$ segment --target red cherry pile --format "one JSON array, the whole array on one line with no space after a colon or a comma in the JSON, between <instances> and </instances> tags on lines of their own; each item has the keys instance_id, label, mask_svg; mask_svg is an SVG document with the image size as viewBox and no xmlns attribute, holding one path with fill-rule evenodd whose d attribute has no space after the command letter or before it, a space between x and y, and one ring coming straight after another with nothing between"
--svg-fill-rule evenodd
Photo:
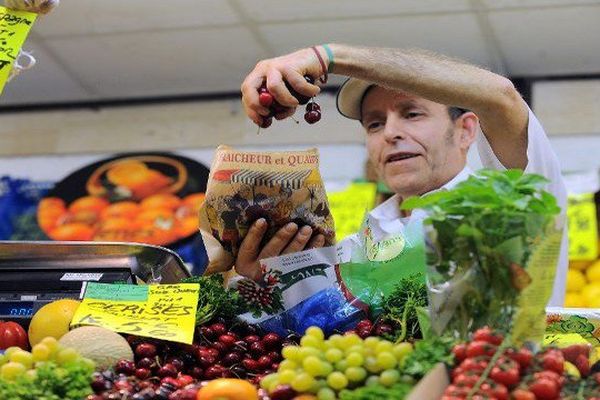
<instances>
[{"instance_id":1,"label":"red cherry pile","mask_svg":"<svg viewBox=\"0 0 600 400\"><path fill-rule=\"evenodd\" d=\"M347 331L344 333L356 333L360 338L364 339L370 336L374 336L385 337L393 334L394 330L390 324L380 321L375 322L375 323L368 319L359 321L355 328Z\"/></svg>"},{"instance_id":2,"label":"red cherry pile","mask_svg":"<svg viewBox=\"0 0 600 400\"><path fill-rule=\"evenodd\" d=\"M259 89L259 103L263 106L268 108L270 112L268 116L264 117L263 118L259 128L268 128L273 123L273 116L288 110L287 108L276 101L266 86L265 81ZM285 82L287 89L290 91L291 95L295 97L301 105L306 105L306 111L304 115L305 121L312 125L321 119L321 107L315 102L313 98L298 93L289 83ZM304 77L309 84L314 84L314 79L306 74Z\"/></svg>"},{"instance_id":3,"label":"red cherry pile","mask_svg":"<svg viewBox=\"0 0 600 400\"><path fill-rule=\"evenodd\" d=\"M95 374L91 385L95 394L88 396L87 400L108 400L125 398L135 400L179 400L196 399L196 394L201 386L200 382L220 378L237 378L246 379L255 384L266 374L273 372L277 369L281 360L281 350L284 345L297 345L299 338L292 336L284 339L274 333L260 334L254 326L243 324L228 327L223 320L202 326L197 329L194 344L187 345L131 336L127 338L134 351L135 361L123 360L117 362L112 371Z\"/></svg>"}]
</instances>

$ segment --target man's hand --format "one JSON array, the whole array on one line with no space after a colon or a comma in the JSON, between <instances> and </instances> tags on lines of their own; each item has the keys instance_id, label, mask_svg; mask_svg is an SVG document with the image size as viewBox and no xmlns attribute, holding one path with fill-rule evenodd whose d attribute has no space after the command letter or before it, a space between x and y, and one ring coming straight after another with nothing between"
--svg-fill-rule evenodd
<instances>
[{"instance_id":1,"label":"man's hand","mask_svg":"<svg viewBox=\"0 0 600 400\"><path fill-rule=\"evenodd\" d=\"M293 114L298 104L297 100L285 86L285 81L301 94L312 97L317 95L320 91L319 86L308 83L303 76L308 75L316 79L323 74L322 68L316 55L312 49L307 48L279 57L260 61L248 75L241 86L242 101L246 115L259 126L265 116L269 115L269 109L260 105L258 89L266 82L266 87L277 102L289 109L287 111L274 115L277 120L283 119ZM324 50L318 49L326 62L328 61Z\"/></svg>"},{"instance_id":2,"label":"man's hand","mask_svg":"<svg viewBox=\"0 0 600 400\"><path fill-rule=\"evenodd\" d=\"M256 281L261 278L261 273L259 260L280 255L302 251L308 248L315 248L322 247L325 242L325 237L321 234L315 235L315 237L311 238L313 231L309 226L305 226L299 229L295 223L289 223L278 231L268 243L261 250L259 247L267 228L267 222L261 218L254 223L249 230L240 247L235 265L236 272L241 275L245 276Z\"/></svg>"}]
</instances>

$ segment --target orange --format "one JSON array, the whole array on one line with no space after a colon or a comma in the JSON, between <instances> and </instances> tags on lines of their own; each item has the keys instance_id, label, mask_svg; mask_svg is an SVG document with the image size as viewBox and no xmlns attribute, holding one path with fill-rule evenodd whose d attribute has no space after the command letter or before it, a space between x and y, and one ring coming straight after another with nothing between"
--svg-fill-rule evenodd
<instances>
[{"instance_id":1,"label":"orange","mask_svg":"<svg viewBox=\"0 0 600 400\"><path fill-rule=\"evenodd\" d=\"M133 241L136 229L138 225L134 220L124 218L115 217L113 218L109 218L100 222L97 232L94 236L94 240L99 241Z\"/></svg>"},{"instance_id":2,"label":"orange","mask_svg":"<svg viewBox=\"0 0 600 400\"><path fill-rule=\"evenodd\" d=\"M144 199L141 203L141 208L145 210L151 209L164 208L174 210L178 208L181 204L181 200L179 197L172 194L155 194Z\"/></svg>"},{"instance_id":3,"label":"orange","mask_svg":"<svg viewBox=\"0 0 600 400\"><path fill-rule=\"evenodd\" d=\"M137 242L150 244L157 245L165 245L173 242L177 240L178 238L176 230L172 228L168 229L164 229L156 226L152 224L145 224L140 227L133 235L133 241Z\"/></svg>"},{"instance_id":4,"label":"orange","mask_svg":"<svg viewBox=\"0 0 600 400\"><path fill-rule=\"evenodd\" d=\"M94 234L94 230L91 226L81 223L66 223L68 224L61 225L53 229L49 232L49 236L54 240L61 241L83 241L92 240Z\"/></svg>"},{"instance_id":5,"label":"orange","mask_svg":"<svg viewBox=\"0 0 600 400\"><path fill-rule=\"evenodd\" d=\"M84 196L76 200L69 205L69 212L75 213L81 211L93 211L97 213L100 213L111 204L105 199L100 197L94 196Z\"/></svg>"},{"instance_id":6,"label":"orange","mask_svg":"<svg viewBox=\"0 0 600 400\"><path fill-rule=\"evenodd\" d=\"M179 237L182 238L186 237L198 232L199 228L199 220L197 216L192 216L176 220L175 228Z\"/></svg>"},{"instance_id":7,"label":"orange","mask_svg":"<svg viewBox=\"0 0 600 400\"><path fill-rule=\"evenodd\" d=\"M144 210L135 218L139 221L150 222L154 222L158 220L171 220L174 218L174 214L172 210L167 208L156 208Z\"/></svg>"},{"instance_id":8,"label":"orange","mask_svg":"<svg viewBox=\"0 0 600 400\"><path fill-rule=\"evenodd\" d=\"M258 391L250 382L240 379L224 378L220 378L208 382L205 386L200 389L197 394L197 400L215 400L219 399L234 400L258 400Z\"/></svg>"},{"instance_id":9,"label":"orange","mask_svg":"<svg viewBox=\"0 0 600 400\"><path fill-rule=\"evenodd\" d=\"M188 195L183 198L183 204L188 206L197 211L198 211L204 201L205 197L205 193L195 193Z\"/></svg>"},{"instance_id":10,"label":"orange","mask_svg":"<svg viewBox=\"0 0 600 400\"><path fill-rule=\"evenodd\" d=\"M56 197L49 197L41 200L38 206L38 209L42 210L43 209L47 209L51 208L54 209L58 208L62 209L66 209L65 201L61 199Z\"/></svg>"},{"instance_id":11,"label":"orange","mask_svg":"<svg viewBox=\"0 0 600 400\"><path fill-rule=\"evenodd\" d=\"M105 209L103 211L101 215L101 219L106 219L116 217L131 218L135 218L140 210L140 206L136 202L130 201L122 201L110 205Z\"/></svg>"},{"instance_id":12,"label":"orange","mask_svg":"<svg viewBox=\"0 0 600 400\"><path fill-rule=\"evenodd\" d=\"M144 177L149 168L143 162L135 160L125 160L120 162L119 162L107 171L107 177L109 181L117 185L127 186L132 180L135 181L140 176Z\"/></svg>"}]
</instances>

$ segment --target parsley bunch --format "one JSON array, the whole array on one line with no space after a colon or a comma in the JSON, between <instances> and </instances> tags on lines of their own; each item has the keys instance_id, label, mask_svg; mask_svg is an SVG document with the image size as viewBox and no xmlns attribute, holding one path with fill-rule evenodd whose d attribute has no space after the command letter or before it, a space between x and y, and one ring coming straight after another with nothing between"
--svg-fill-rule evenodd
<instances>
[{"instance_id":1,"label":"parsley bunch","mask_svg":"<svg viewBox=\"0 0 600 400\"><path fill-rule=\"evenodd\" d=\"M232 319L243 312L242 302L239 295L236 291L225 289L223 281L223 277L219 274L215 274L208 276L196 276L183 279L180 283L196 283L200 285L198 304L196 316L196 326L202 325L210 321L216 317L221 317L227 320Z\"/></svg>"}]
</instances>

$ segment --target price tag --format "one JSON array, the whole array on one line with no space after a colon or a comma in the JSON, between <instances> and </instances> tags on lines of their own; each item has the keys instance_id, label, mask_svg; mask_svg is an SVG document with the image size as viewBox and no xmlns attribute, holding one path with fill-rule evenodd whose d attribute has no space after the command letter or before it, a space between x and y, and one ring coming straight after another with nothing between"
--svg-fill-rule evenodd
<instances>
[{"instance_id":1,"label":"price tag","mask_svg":"<svg viewBox=\"0 0 600 400\"><path fill-rule=\"evenodd\" d=\"M189 344L193 342L196 312L199 293L199 284L147 285L123 285L88 282L84 297L71 322L71 326L88 325L100 326L117 332L133 334L139 336L150 337Z\"/></svg>"},{"instance_id":2,"label":"price tag","mask_svg":"<svg viewBox=\"0 0 600 400\"><path fill-rule=\"evenodd\" d=\"M373 183L360 182L362 183L352 183L346 190L339 192L329 193L328 198L329 206L335 222L336 238L339 242L347 236L356 233L360 228L366 211L372 209L375 203L377 189L377 185Z\"/></svg>"},{"instance_id":3,"label":"price tag","mask_svg":"<svg viewBox=\"0 0 600 400\"><path fill-rule=\"evenodd\" d=\"M0 94L1 94L12 69L13 64L17 58L20 50L38 14L29 12L12 10L5 7L0 6Z\"/></svg>"},{"instance_id":4,"label":"price tag","mask_svg":"<svg viewBox=\"0 0 600 400\"><path fill-rule=\"evenodd\" d=\"M567 212L568 220L569 256L569 260L593 260L597 258L598 254L598 232L596 214L596 207L593 194L589 194L569 195Z\"/></svg>"}]
</instances>

